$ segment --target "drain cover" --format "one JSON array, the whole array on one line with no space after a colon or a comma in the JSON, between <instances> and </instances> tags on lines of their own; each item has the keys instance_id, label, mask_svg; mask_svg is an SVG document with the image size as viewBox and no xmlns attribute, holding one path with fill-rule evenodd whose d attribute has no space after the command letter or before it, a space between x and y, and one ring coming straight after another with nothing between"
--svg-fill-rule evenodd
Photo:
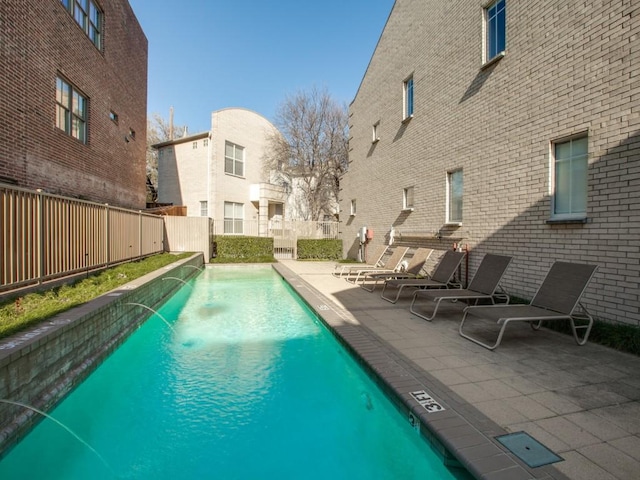
<instances>
[{"instance_id":1,"label":"drain cover","mask_svg":"<svg viewBox=\"0 0 640 480\"><path fill-rule=\"evenodd\" d=\"M524 432L517 432L496 437L498 441L530 467L534 468L564 460L533 438L528 434Z\"/></svg>"}]
</instances>

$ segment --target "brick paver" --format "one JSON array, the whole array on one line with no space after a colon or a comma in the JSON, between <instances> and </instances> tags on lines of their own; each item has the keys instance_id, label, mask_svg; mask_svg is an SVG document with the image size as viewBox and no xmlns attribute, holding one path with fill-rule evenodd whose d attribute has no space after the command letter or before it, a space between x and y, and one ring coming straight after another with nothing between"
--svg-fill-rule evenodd
<instances>
[{"instance_id":1,"label":"brick paver","mask_svg":"<svg viewBox=\"0 0 640 480\"><path fill-rule=\"evenodd\" d=\"M328 300L345 320L370 332L430 381L430 386L449 400L449 406L466 418L488 437L504 432L525 431L564 459L559 463L537 469L536 478L614 479L629 480L640 477L640 358L591 343L581 347L575 344L572 337L544 329L535 332L526 325L511 325L500 347L492 352L461 338L457 331L463 305L459 303L443 304L437 317L429 323L409 313L410 295L393 305L380 299L380 289L371 293L331 275L334 263L283 261L281 263Z\"/></svg>"}]
</instances>

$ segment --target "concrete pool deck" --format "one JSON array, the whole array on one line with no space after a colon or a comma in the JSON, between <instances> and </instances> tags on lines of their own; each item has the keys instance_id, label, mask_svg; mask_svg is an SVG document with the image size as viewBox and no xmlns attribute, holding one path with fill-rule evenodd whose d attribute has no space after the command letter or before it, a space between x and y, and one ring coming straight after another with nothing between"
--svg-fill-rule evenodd
<instances>
[{"instance_id":1,"label":"concrete pool deck","mask_svg":"<svg viewBox=\"0 0 640 480\"><path fill-rule=\"evenodd\" d=\"M405 385L412 392L417 382L450 412L454 412L469 423L464 426L450 414L430 424L428 411L420 416L445 437L444 443L472 461L474 474L487 479L535 479L627 480L640 478L640 358L591 343L578 347L571 336L543 329L534 333L526 324L509 326L501 345L494 351L487 350L459 336L458 330L463 304L443 302L435 319L429 323L409 312L410 294L405 294L395 305L380 299L381 286L372 293L332 275L335 262L305 262L281 260L280 264L293 274L291 284L321 316L327 309L334 320L347 326L345 330L365 339L364 351L379 350L374 355L386 355L386 364L372 368L390 379L392 385ZM494 440L497 436L523 430L563 459L559 462L530 469ZM390 362L407 372L411 379L390 367ZM482 435L469 435L470 429Z\"/></svg>"}]
</instances>

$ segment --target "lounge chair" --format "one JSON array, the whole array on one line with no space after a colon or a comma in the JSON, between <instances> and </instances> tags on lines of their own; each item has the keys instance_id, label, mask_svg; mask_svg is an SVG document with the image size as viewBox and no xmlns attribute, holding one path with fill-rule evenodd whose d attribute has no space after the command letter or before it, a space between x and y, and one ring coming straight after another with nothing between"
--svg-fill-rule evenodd
<instances>
[{"instance_id":1,"label":"lounge chair","mask_svg":"<svg viewBox=\"0 0 640 480\"><path fill-rule=\"evenodd\" d=\"M335 265L333 273L334 276L341 277L348 274L352 271L357 272L358 269L369 267L377 267L382 268L382 259L388 248L386 245L378 245L371 247L369 254L370 261L366 263L358 263L357 265L346 263L339 263Z\"/></svg>"},{"instance_id":2,"label":"lounge chair","mask_svg":"<svg viewBox=\"0 0 640 480\"><path fill-rule=\"evenodd\" d=\"M385 272L369 273L365 274L365 281L360 285L366 290L372 292L380 282L383 282L390 279L402 279L417 278L420 274L427 260L433 252L433 249L421 248L417 248L407 265L407 269L399 272ZM366 280L374 280L370 287L366 285Z\"/></svg>"},{"instance_id":3,"label":"lounge chair","mask_svg":"<svg viewBox=\"0 0 640 480\"><path fill-rule=\"evenodd\" d=\"M425 289L432 288L449 288L451 281L465 254L464 252L459 252L447 250L429 278L421 279L392 279L385 281L381 296L385 300L393 303L397 302L404 287ZM389 286L396 289L396 297L385 296L385 292Z\"/></svg>"},{"instance_id":4,"label":"lounge chair","mask_svg":"<svg viewBox=\"0 0 640 480\"><path fill-rule=\"evenodd\" d=\"M429 290L417 290L414 294L410 307L410 311L417 316L430 322L435 316L437 312L441 301L445 299L452 300L472 300L477 303L478 300L485 299L490 300L494 305L496 297L506 298L506 303L509 304L509 296L503 292L495 293L499 288L500 282L506 270L512 259L512 256L507 256L491 254L486 254L483 258L467 289ZM435 301L434 309L430 315L426 315L417 311L414 307L417 301L424 298Z\"/></svg>"},{"instance_id":5,"label":"lounge chair","mask_svg":"<svg viewBox=\"0 0 640 480\"><path fill-rule=\"evenodd\" d=\"M373 267L361 268L356 271L355 278L350 279L350 276L345 277L346 280L356 284L363 279L365 274L369 273L373 273L394 272L399 270L403 258L408 250L408 247L396 247L385 263L383 267ZM353 275L353 271L352 273L349 275Z\"/></svg>"},{"instance_id":6,"label":"lounge chair","mask_svg":"<svg viewBox=\"0 0 640 480\"><path fill-rule=\"evenodd\" d=\"M578 345L583 345L587 342L593 323L593 318L582 305L579 301L595 272L597 266L556 261L551 267L530 304L524 305L506 305L470 306L465 308L463 317L459 327L459 332L461 336L488 349L493 350L499 346L506 328L510 322L519 321L528 321L534 330L538 330L544 321L555 320L569 320L574 338ZM473 316L496 321L501 327L496 341L492 346L463 332L463 328L468 317ZM575 324L575 319L586 320L587 324L579 325ZM585 331L581 339L578 334L579 329ZM576 308L580 303L580 312L575 312Z\"/></svg>"}]
</instances>

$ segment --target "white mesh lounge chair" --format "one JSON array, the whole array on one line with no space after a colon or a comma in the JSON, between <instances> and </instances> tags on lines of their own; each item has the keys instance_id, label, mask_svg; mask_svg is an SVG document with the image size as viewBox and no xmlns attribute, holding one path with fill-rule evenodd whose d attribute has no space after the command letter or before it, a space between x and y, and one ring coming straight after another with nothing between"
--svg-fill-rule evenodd
<instances>
[{"instance_id":1,"label":"white mesh lounge chair","mask_svg":"<svg viewBox=\"0 0 640 480\"><path fill-rule=\"evenodd\" d=\"M409 248L407 247L396 247L385 263L383 267L371 267L358 269L353 278L348 276L344 278L349 282L356 283L362 281L367 273L373 273L394 272L398 270L405 255ZM351 275L353 275L352 271Z\"/></svg>"},{"instance_id":2,"label":"white mesh lounge chair","mask_svg":"<svg viewBox=\"0 0 640 480\"><path fill-rule=\"evenodd\" d=\"M506 270L512 259L512 256L507 256L491 254L486 254L483 258L467 289L427 290L415 290L410 307L410 311L417 316L429 321L433 319L437 312L441 301L445 299L452 300L472 300L477 303L478 300L485 299L491 300L492 304L495 303L495 298L499 296L508 304L509 298L507 294L503 292L495 293L499 288L500 282ZM421 299L425 299L434 301L435 305L433 310L430 315L419 312L416 308L416 303Z\"/></svg>"},{"instance_id":3,"label":"white mesh lounge chair","mask_svg":"<svg viewBox=\"0 0 640 480\"><path fill-rule=\"evenodd\" d=\"M365 274L365 281L360 285L366 290L372 292L380 282L383 282L390 279L402 279L417 278L420 274L426 262L432 253L433 249L421 248L417 248L407 265L406 270L398 272L385 272L369 273ZM371 284L367 285L366 280L374 280Z\"/></svg>"},{"instance_id":4,"label":"white mesh lounge chair","mask_svg":"<svg viewBox=\"0 0 640 480\"><path fill-rule=\"evenodd\" d=\"M514 321L528 321L534 330L538 330L544 321L557 320L569 320L574 338L578 345L583 345L587 342L593 323L593 318L582 305L579 301L595 272L598 266L557 261L553 264L529 305L505 305L471 306L465 308L463 317L459 327L459 332L461 336L488 349L492 350L499 346L507 325ZM463 328L468 317L478 317L495 321L501 326L497 339L494 344L485 343L475 337L463 332ZM586 324L576 325L575 320L587 321ZM581 338L578 334L578 330L585 330ZM581 305L579 311L575 312L577 305Z\"/></svg>"},{"instance_id":5,"label":"white mesh lounge chair","mask_svg":"<svg viewBox=\"0 0 640 480\"><path fill-rule=\"evenodd\" d=\"M375 267L382 268L382 259L388 248L388 245L377 245L371 247L370 251L368 252L369 262L365 263L352 264L339 263L335 265L333 275L339 277L349 275L351 271L356 272L360 269L371 267Z\"/></svg>"},{"instance_id":6,"label":"white mesh lounge chair","mask_svg":"<svg viewBox=\"0 0 640 480\"><path fill-rule=\"evenodd\" d=\"M385 281L381 296L385 300L393 303L397 302L404 287L425 289L432 288L448 288L451 281L465 254L464 252L458 252L447 250L429 278L421 279L392 279ZM390 287L397 290L395 297L385 296L385 291Z\"/></svg>"}]
</instances>

